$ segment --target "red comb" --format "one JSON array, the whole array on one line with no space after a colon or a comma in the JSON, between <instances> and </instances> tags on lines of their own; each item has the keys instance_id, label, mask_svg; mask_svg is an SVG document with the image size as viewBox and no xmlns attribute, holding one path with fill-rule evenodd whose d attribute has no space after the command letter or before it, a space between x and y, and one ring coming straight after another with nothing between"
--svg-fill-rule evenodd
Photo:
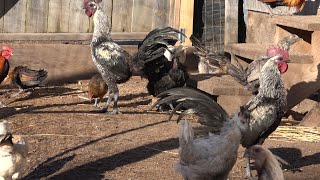
<instances>
[{"instance_id":1,"label":"red comb","mask_svg":"<svg viewBox=\"0 0 320 180\"><path fill-rule=\"evenodd\" d=\"M12 48L8 45L6 44L2 46L2 50L12 52Z\"/></svg>"},{"instance_id":2,"label":"red comb","mask_svg":"<svg viewBox=\"0 0 320 180\"><path fill-rule=\"evenodd\" d=\"M267 49L267 56L269 57L273 57L279 55L281 56L283 60L287 60L289 59L289 55L288 51L285 50L278 46L274 46Z\"/></svg>"}]
</instances>

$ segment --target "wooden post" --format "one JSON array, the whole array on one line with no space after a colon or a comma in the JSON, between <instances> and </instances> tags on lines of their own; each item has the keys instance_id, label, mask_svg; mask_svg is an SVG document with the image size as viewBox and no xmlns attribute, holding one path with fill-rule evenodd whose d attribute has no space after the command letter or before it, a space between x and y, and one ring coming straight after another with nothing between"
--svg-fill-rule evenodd
<instances>
[{"instance_id":1,"label":"wooden post","mask_svg":"<svg viewBox=\"0 0 320 180\"><path fill-rule=\"evenodd\" d=\"M181 28L185 29L185 33L188 38L192 35L193 31L193 24L194 6L194 0L181 0L180 13L180 28ZM192 45L190 40L189 39L185 39L187 40L182 44L185 45Z\"/></svg>"},{"instance_id":2,"label":"wooden post","mask_svg":"<svg viewBox=\"0 0 320 180\"><path fill-rule=\"evenodd\" d=\"M227 45L225 44L237 43L238 41L238 10L239 2L236 0L225 0L225 29L224 44Z\"/></svg>"}]
</instances>

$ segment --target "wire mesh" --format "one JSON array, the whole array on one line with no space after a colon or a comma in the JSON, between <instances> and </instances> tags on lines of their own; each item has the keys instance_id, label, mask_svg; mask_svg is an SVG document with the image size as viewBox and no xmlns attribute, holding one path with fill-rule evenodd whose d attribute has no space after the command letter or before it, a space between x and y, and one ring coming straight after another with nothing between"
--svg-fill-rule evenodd
<instances>
[{"instance_id":1,"label":"wire mesh","mask_svg":"<svg viewBox=\"0 0 320 180\"><path fill-rule=\"evenodd\" d=\"M211 50L214 51L224 51L224 35L225 13L225 0L204 0L204 4L202 14L204 25L204 29L203 33L202 40L206 48Z\"/></svg>"}]
</instances>

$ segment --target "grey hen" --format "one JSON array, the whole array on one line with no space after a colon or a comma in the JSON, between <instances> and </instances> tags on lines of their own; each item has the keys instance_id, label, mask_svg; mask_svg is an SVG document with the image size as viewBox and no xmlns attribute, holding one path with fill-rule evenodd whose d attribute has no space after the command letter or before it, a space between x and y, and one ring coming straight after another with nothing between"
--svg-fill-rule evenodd
<instances>
[{"instance_id":1,"label":"grey hen","mask_svg":"<svg viewBox=\"0 0 320 180\"><path fill-rule=\"evenodd\" d=\"M237 160L237 152L240 144L241 136L241 129L247 129L249 117L247 112L243 109L232 118L230 119L225 111L211 98L199 91L188 88L177 88L166 91L158 96L163 98L154 105L170 102L181 102L173 111L173 112L183 107L187 109L179 116L178 121L187 114L197 114L200 118L200 122L208 127L210 127L208 131L220 131L216 134L210 133L203 137L195 138L193 129L187 121L182 122L179 138L179 160L177 167L178 172L181 173L184 179L196 180L209 179L227 179L229 173Z\"/></svg>"},{"instance_id":2,"label":"grey hen","mask_svg":"<svg viewBox=\"0 0 320 180\"><path fill-rule=\"evenodd\" d=\"M254 145L247 149L245 153L245 156L253 159L254 161L255 168L257 169L258 175L258 179L261 180L284 180L284 177L280 164L277 159L272 153L270 150L259 145Z\"/></svg>"},{"instance_id":3,"label":"grey hen","mask_svg":"<svg viewBox=\"0 0 320 180\"><path fill-rule=\"evenodd\" d=\"M281 119L286 110L287 100L286 94L283 82L282 83L279 67L283 61L279 60L279 55L269 59L264 65L261 70L259 80L260 82L259 93L248 102L243 108L250 111L250 120L248 128L241 128L241 143L243 147L248 148L253 145L258 144L262 144L267 137L277 128L281 121ZM212 100L208 99L205 101L197 101L197 103L190 103L190 98L197 100L198 98L189 93L187 95L182 88L178 91L168 91L165 93L160 94L160 97L165 99L159 101L158 104L177 102L181 102L172 113L174 113L178 108L184 107L188 109L181 114L179 118L186 114L193 113L198 111L197 106L212 108L214 107L221 112L221 107L211 103ZM199 123L209 128L208 131L215 131L217 126L221 125L221 119L216 116L217 112L210 112L202 113L203 111L199 114L205 118L200 119ZM250 176L250 170L248 165L251 160L247 159L247 176ZM222 117L227 117L222 113L217 113ZM207 120L211 118L211 122Z\"/></svg>"}]
</instances>

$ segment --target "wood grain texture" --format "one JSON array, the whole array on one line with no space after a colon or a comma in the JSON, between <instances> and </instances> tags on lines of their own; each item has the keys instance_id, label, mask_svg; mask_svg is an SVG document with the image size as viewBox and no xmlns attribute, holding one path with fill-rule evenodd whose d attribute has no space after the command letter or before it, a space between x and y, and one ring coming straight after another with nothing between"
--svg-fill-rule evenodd
<instances>
[{"instance_id":1,"label":"wood grain texture","mask_svg":"<svg viewBox=\"0 0 320 180\"><path fill-rule=\"evenodd\" d=\"M43 68L48 71L48 76L47 81L50 81L51 84L59 82L59 83L76 82L80 79L89 79L93 74L97 72L96 68L92 60L90 49L89 45L51 44L11 44L11 45L15 52L15 54L12 58L10 64L13 67L20 65L25 65L33 69L38 69ZM121 46L131 54L137 53L137 46Z\"/></svg>"},{"instance_id":2,"label":"wood grain texture","mask_svg":"<svg viewBox=\"0 0 320 180\"><path fill-rule=\"evenodd\" d=\"M114 1L113 1L112 20L112 31L115 32L131 32L132 30L132 16L133 0L116 0Z\"/></svg>"},{"instance_id":3,"label":"wood grain texture","mask_svg":"<svg viewBox=\"0 0 320 180\"><path fill-rule=\"evenodd\" d=\"M7 33L3 34L0 34L0 41L90 41L92 38L92 33ZM117 32L113 32L112 31L111 36L113 40L122 41L139 40L143 40L147 34L149 32L139 32L129 33Z\"/></svg>"},{"instance_id":4,"label":"wood grain texture","mask_svg":"<svg viewBox=\"0 0 320 180\"><path fill-rule=\"evenodd\" d=\"M10 33L21 32L25 32L26 14L26 4L27 0L19 0L15 5L14 3L16 2L9 0L5 0L5 12L7 12L5 16L4 17L4 23L3 32ZM11 9L9 8L12 7Z\"/></svg>"},{"instance_id":5,"label":"wood grain texture","mask_svg":"<svg viewBox=\"0 0 320 180\"><path fill-rule=\"evenodd\" d=\"M152 29L154 29L160 27L164 27L169 26L169 22L170 8L170 0L166 0L162 1L154 1L153 13L152 18L153 16L152 23Z\"/></svg>"},{"instance_id":6,"label":"wood grain texture","mask_svg":"<svg viewBox=\"0 0 320 180\"><path fill-rule=\"evenodd\" d=\"M194 4L194 0L183 0L181 1L180 16L180 28L184 28L186 32L185 31L185 35L189 38L193 32L193 18L194 8L193 10ZM192 44L190 40L189 39L185 39L187 40L182 44L185 45L190 45Z\"/></svg>"},{"instance_id":7,"label":"wood grain texture","mask_svg":"<svg viewBox=\"0 0 320 180\"><path fill-rule=\"evenodd\" d=\"M224 44L237 43L238 41L238 9L239 3L238 1L230 0L226 0L225 3L225 29Z\"/></svg>"},{"instance_id":8,"label":"wood grain texture","mask_svg":"<svg viewBox=\"0 0 320 180\"><path fill-rule=\"evenodd\" d=\"M4 20L5 6L5 1L0 1L0 33L4 32L3 31Z\"/></svg>"},{"instance_id":9,"label":"wood grain texture","mask_svg":"<svg viewBox=\"0 0 320 180\"><path fill-rule=\"evenodd\" d=\"M90 22L89 24L90 19L84 12L84 11L82 8L83 4L83 0L70 0L69 5L69 28L68 32L89 32L90 28Z\"/></svg>"},{"instance_id":10,"label":"wood grain texture","mask_svg":"<svg viewBox=\"0 0 320 180\"><path fill-rule=\"evenodd\" d=\"M49 5L49 1L37 0L27 0L26 19L26 32L31 32L40 33L47 32L48 12Z\"/></svg>"},{"instance_id":11,"label":"wood grain texture","mask_svg":"<svg viewBox=\"0 0 320 180\"><path fill-rule=\"evenodd\" d=\"M144 0L134 0L133 3L132 28L132 32L148 32L152 30L152 22L154 2L156 1Z\"/></svg>"},{"instance_id":12,"label":"wood grain texture","mask_svg":"<svg viewBox=\"0 0 320 180\"><path fill-rule=\"evenodd\" d=\"M48 20L48 27L47 32L51 32L49 33L56 32L62 33L66 32L69 32L69 7L70 0L49 0Z\"/></svg>"},{"instance_id":13,"label":"wood grain texture","mask_svg":"<svg viewBox=\"0 0 320 180\"><path fill-rule=\"evenodd\" d=\"M180 25L180 14L181 4L181 0L171 0L170 9L170 17L169 15L170 26L174 27L175 28L179 29Z\"/></svg>"},{"instance_id":14,"label":"wood grain texture","mask_svg":"<svg viewBox=\"0 0 320 180\"><path fill-rule=\"evenodd\" d=\"M289 87L288 92L288 109L290 109L303 100L320 89L320 50L319 52L320 46L320 31L316 31L312 33L311 47L312 45L311 51L314 58L314 64L302 64L304 65L291 64L287 73L284 74L285 82L287 87Z\"/></svg>"}]
</instances>

